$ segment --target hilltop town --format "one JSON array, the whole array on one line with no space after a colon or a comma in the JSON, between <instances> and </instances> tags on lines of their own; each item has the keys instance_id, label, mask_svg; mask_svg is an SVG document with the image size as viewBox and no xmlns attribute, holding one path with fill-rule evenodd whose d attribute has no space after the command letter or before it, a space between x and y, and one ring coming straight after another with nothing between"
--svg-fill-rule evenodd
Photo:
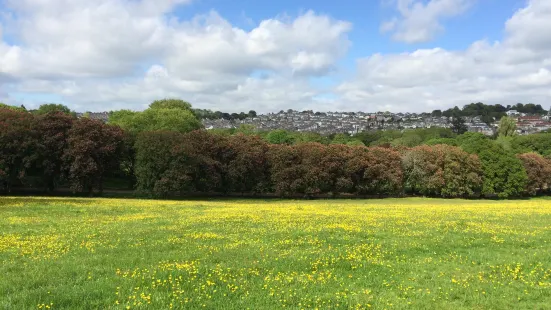
<instances>
[{"instance_id":1,"label":"hilltop town","mask_svg":"<svg viewBox=\"0 0 551 310\"><path fill-rule=\"evenodd\" d=\"M288 110L249 117L242 119L204 119L203 123L206 129L221 129L236 128L243 125L250 125L259 130L266 130L283 129L291 131L312 132L323 134L345 133L352 134L370 130L396 130L438 127L443 128L452 128L452 117L442 116L434 116L428 113L398 113L380 112L376 113L356 112L321 112ZM546 115L529 115L525 113L520 113L515 110L510 110L505 113L517 120L517 129L519 134L528 134L543 131L551 128L550 113ZM468 117L463 118L469 132L479 132L486 135L493 135L499 124L499 119L495 119L489 124L483 121L481 116Z\"/></svg>"},{"instance_id":2,"label":"hilltop town","mask_svg":"<svg viewBox=\"0 0 551 310\"><path fill-rule=\"evenodd\" d=\"M315 112L311 110L303 111L288 110L275 113L245 115L244 117L232 117L225 113L229 117L211 118L202 117L202 123L207 130L214 129L229 129L247 125L251 126L258 130L271 130L282 129L290 131L313 132L325 135L340 133L354 134L365 131L374 130L397 130L438 127L443 128L452 128L452 116L436 115L429 113L401 113L379 112L374 113L362 112ZM515 110L509 110L504 113L517 121L517 134L531 134L551 129L551 112L534 114L519 112ZM490 122L484 121L482 116L467 116L463 117L469 132L478 132L489 136L494 134L499 124L499 118L493 118ZM77 117L85 116L107 122L109 118L109 112L88 112L86 113L77 113Z\"/></svg>"}]
</instances>

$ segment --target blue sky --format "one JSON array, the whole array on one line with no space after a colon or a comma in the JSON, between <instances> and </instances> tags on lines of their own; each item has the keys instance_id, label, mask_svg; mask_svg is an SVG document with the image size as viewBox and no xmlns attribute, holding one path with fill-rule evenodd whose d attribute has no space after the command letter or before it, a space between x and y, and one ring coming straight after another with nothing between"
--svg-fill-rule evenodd
<instances>
[{"instance_id":1,"label":"blue sky","mask_svg":"<svg viewBox=\"0 0 551 310\"><path fill-rule=\"evenodd\" d=\"M178 9L175 13L178 17L185 20L212 10L216 10L233 24L249 30L262 20L271 18L278 15L296 16L308 10L312 10L322 14L326 14L334 18L348 21L353 24L353 29L350 33L350 39L355 43L350 52L350 58L366 56L375 53L393 53L413 50L424 47L430 47L437 45L452 49L461 49L466 47L474 41L483 38L491 40L498 40L502 38L503 25L516 10L524 6L526 2L522 0L486 0L476 2L469 11L463 15L448 19L442 22L446 29L446 33L433 42L412 45L394 41L387 35L381 33L378 28L382 22L394 16L396 12L394 6L375 0L360 1L356 0L342 0L338 1L318 0L299 0L265 1L259 5L259 1L251 0L225 1L221 0L200 0Z\"/></svg>"},{"instance_id":2,"label":"blue sky","mask_svg":"<svg viewBox=\"0 0 551 310\"><path fill-rule=\"evenodd\" d=\"M171 0L0 0L0 101L34 107L45 102L60 102L78 110L102 111L123 108L142 110L150 101L163 97L178 97L189 101L197 107L228 111L256 109L262 112L277 111L281 109L425 111L478 101L497 103L533 102L551 106L551 41L549 31L551 24L551 0L415 0L267 1Z\"/></svg>"}]
</instances>

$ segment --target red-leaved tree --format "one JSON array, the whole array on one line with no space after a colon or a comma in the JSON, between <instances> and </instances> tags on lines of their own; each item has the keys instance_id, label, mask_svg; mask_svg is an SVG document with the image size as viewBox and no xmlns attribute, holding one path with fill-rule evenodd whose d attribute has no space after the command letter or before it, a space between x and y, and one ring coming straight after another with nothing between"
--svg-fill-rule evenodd
<instances>
[{"instance_id":1,"label":"red-leaved tree","mask_svg":"<svg viewBox=\"0 0 551 310\"><path fill-rule=\"evenodd\" d=\"M31 113L4 108L0 108L0 189L4 189L9 192L13 186L18 182L24 182L27 171L31 166L37 155L36 148L37 134L33 127L33 117Z\"/></svg>"},{"instance_id":2,"label":"red-leaved tree","mask_svg":"<svg viewBox=\"0 0 551 310\"><path fill-rule=\"evenodd\" d=\"M76 192L80 192L85 191L92 195L94 189L98 189L101 194L103 190L103 180L107 172L111 169L118 169L124 146L124 132L120 127L105 124L100 121L86 118L82 118L74 122L72 127L68 133L68 147L64 155L66 166L71 187Z\"/></svg>"},{"instance_id":3,"label":"red-leaved tree","mask_svg":"<svg viewBox=\"0 0 551 310\"><path fill-rule=\"evenodd\" d=\"M291 195L295 193L301 193L305 191L305 184L303 184L304 167L300 165L301 161L300 155L297 149L285 144L270 144L268 151L268 160L272 185L272 189L277 195L284 196Z\"/></svg>"},{"instance_id":4,"label":"red-leaved tree","mask_svg":"<svg viewBox=\"0 0 551 310\"><path fill-rule=\"evenodd\" d=\"M238 134L227 138L228 148L232 151L226 163L227 178L227 182L230 192L243 193L261 193L269 190L269 170L267 158L268 145L264 140L257 136Z\"/></svg>"},{"instance_id":5,"label":"red-leaved tree","mask_svg":"<svg viewBox=\"0 0 551 310\"><path fill-rule=\"evenodd\" d=\"M540 192L544 191L548 189L551 183L551 161L547 159L536 153L524 153L516 156L521 160L526 172L528 177L528 181L526 185L525 189L528 194L534 195Z\"/></svg>"},{"instance_id":6,"label":"red-leaved tree","mask_svg":"<svg viewBox=\"0 0 551 310\"><path fill-rule=\"evenodd\" d=\"M346 175L352 180L352 193L359 194L368 194L377 195L381 194L390 195L402 193L403 170L402 170L400 154L390 148L374 147L370 148L359 146L351 148L349 158L346 164Z\"/></svg>"},{"instance_id":7,"label":"red-leaved tree","mask_svg":"<svg viewBox=\"0 0 551 310\"><path fill-rule=\"evenodd\" d=\"M410 192L425 195L440 195L446 197L469 197L479 194L482 184L482 173L481 164L477 156L469 154L459 148L446 145L441 145L429 146L423 145L411 149L405 152L402 159L405 175L405 189Z\"/></svg>"},{"instance_id":8,"label":"red-leaved tree","mask_svg":"<svg viewBox=\"0 0 551 310\"><path fill-rule=\"evenodd\" d=\"M37 154L36 165L42 177L44 187L49 191L53 191L58 185L60 181L66 177L66 171L62 168L64 167L62 158L68 147L68 139L69 131L72 127L75 118L63 112L51 112L43 115L36 116L34 121L36 130L38 135L37 144Z\"/></svg>"}]
</instances>

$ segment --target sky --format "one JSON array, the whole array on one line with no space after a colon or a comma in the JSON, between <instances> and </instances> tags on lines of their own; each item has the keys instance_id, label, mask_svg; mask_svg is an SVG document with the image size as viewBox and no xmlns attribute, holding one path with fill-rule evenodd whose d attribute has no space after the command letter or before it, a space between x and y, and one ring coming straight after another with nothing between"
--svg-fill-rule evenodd
<instances>
[{"instance_id":1,"label":"sky","mask_svg":"<svg viewBox=\"0 0 551 310\"><path fill-rule=\"evenodd\" d=\"M537 103L548 109L551 105L551 0L284 0L274 1L238 0L0 0L0 102L34 108L44 103L62 103L77 111L143 110L153 100L165 98L181 98L198 108L235 112L254 110L261 113L276 112L280 110L428 112L478 102L496 104Z\"/></svg>"}]
</instances>

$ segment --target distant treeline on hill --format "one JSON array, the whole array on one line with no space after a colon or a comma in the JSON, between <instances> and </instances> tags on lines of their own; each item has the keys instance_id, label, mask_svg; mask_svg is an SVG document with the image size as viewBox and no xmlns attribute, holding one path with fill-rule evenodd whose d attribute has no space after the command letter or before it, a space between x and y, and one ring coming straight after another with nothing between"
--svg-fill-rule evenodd
<instances>
[{"instance_id":1,"label":"distant treeline on hill","mask_svg":"<svg viewBox=\"0 0 551 310\"><path fill-rule=\"evenodd\" d=\"M541 105L529 103L528 104L518 103L515 105L510 105L504 106L500 104L493 105L489 105L480 102L476 103L473 103L463 106L463 108L456 107L445 110L434 110L430 113L419 113L419 114L428 116L439 117L441 116L452 117L456 115L466 117L470 117L481 116L482 121L488 124L505 116L507 111L516 111L519 113L523 113L533 115L543 115L548 113L549 111L544 109ZM228 113L203 109L192 109L199 119L208 119L212 120L216 119L237 120L242 120L249 117L257 117L257 112L252 110L247 113L243 112L237 113ZM317 115L326 114L323 112L316 112ZM313 111L302 111L313 114ZM286 112L290 112L293 110L289 110ZM283 110L278 113L283 113Z\"/></svg>"},{"instance_id":2,"label":"distant treeline on hill","mask_svg":"<svg viewBox=\"0 0 551 310\"><path fill-rule=\"evenodd\" d=\"M522 113L534 115L540 114L541 115L549 113L542 106L530 103L528 104L517 103L516 105L510 105L504 106L499 104L493 105L488 105L478 102L480 103L473 103L466 105L461 109L457 107L451 108L444 111L439 110L435 110L430 114L433 116L442 116L451 117L455 115L474 117L475 116L481 116L482 121L488 124L492 122L494 119L498 120L506 115L506 111L517 111L518 113Z\"/></svg>"},{"instance_id":3,"label":"distant treeline on hill","mask_svg":"<svg viewBox=\"0 0 551 310\"><path fill-rule=\"evenodd\" d=\"M499 120L501 117L506 116L506 112L513 110L522 113L533 115L541 115L546 114L550 111L544 109L541 105L529 103L528 104L518 103L515 105L510 105L504 106L500 104L489 105L479 102L477 103L473 103L463 106L463 108L456 107L445 110L434 110L430 113L419 113L419 114L436 117L444 116L449 117L456 115L467 117L481 116L483 122L490 123L495 119ZM247 113L243 112L237 113L226 113L218 111L213 111L205 109L193 109L194 113L201 119L212 119L242 120L248 117L257 117L257 112L252 110ZM324 114L324 112L315 112L319 115ZM306 112L314 114L314 111L302 111ZM293 110L289 110L286 112L290 112ZM278 113L283 113L283 110Z\"/></svg>"},{"instance_id":4,"label":"distant treeline on hill","mask_svg":"<svg viewBox=\"0 0 551 310\"><path fill-rule=\"evenodd\" d=\"M529 103L528 104L518 103L515 105L510 105L504 106L500 104L489 105L479 102L466 105L461 108L456 107L445 110L434 110L430 113L417 113L423 115L437 117L443 116L452 117L455 115L466 117L470 117L481 116L484 122L489 123L495 119L499 120L501 117L506 116L506 111L515 111L522 113L533 115L543 115L550 112L544 109L541 105ZM199 119L208 119L213 120L217 119L234 120L241 120L252 117L256 117L258 115L256 111L252 110L248 112L232 113L193 108L187 103L190 107L190 111ZM29 112L37 114L43 114L52 111L60 111L77 114L65 106L58 104L45 104L36 110L30 110ZM26 107L13 107L0 103L0 107L16 109L24 111ZM309 113L319 115L327 114L323 112L316 112L309 110L302 113ZM180 100L167 100L174 102L185 102ZM121 111L112 111L107 114L117 113ZM285 113L282 109L279 113ZM288 113L294 110L287 110Z\"/></svg>"},{"instance_id":5,"label":"distant treeline on hill","mask_svg":"<svg viewBox=\"0 0 551 310\"><path fill-rule=\"evenodd\" d=\"M546 133L523 136L515 136L515 121L506 117L501 120L498 137L489 138L477 133L454 132L449 129L437 128L402 131L374 131L351 136L341 134L328 137L309 133L292 133L280 130L259 134L249 128L218 132L202 130L200 121L188 103L176 100L160 100L153 103L143 112L121 111L113 113L107 123L85 117L78 118L63 106L47 105L31 113L22 108L0 106L0 190L5 193L20 188L40 188L47 192L68 186L75 192L98 193L115 181L142 194L158 197L189 193L216 194L244 193L251 194L273 194L281 196L352 195L384 195L397 196L408 194L442 197L515 197L548 193L551 182L551 134Z\"/></svg>"}]
</instances>

